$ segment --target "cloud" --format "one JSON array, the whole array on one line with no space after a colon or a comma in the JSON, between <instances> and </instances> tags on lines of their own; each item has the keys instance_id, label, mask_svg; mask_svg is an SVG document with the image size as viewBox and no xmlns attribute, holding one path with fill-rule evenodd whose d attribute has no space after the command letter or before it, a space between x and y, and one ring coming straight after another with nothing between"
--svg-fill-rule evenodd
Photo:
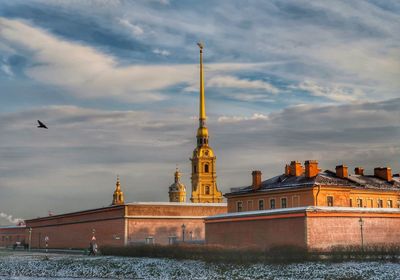
<instances>
[{"instance_id":1,"label":"cloud","mask_svg":"<svg viewBox=\"0 0 400 280\"><path fill-rule=\"evenodd\" d=\"M125 27L127 27L134 35L139 36L143 34L144 32L144 30L138 25L132 24L129 20L125 19L118 19L118 22Z\"/></svg>"},{"instance_id":2,"label":"cloud","mask_svg":"<svg viewBox=\"0 0 400 280\"><path fill-rule=\"evenodd\" d=\"M187 64L161 65L144 65L120 66L115 58L100 52L94 48L58 38L41 29L33 27L21 21L0 18L0 26L2 30L0 38L5 42L22 52L29 55L32 61L30 66L25 72L31 78L46 84L63 87L79 98L116 98L131 102L161 101L167 97L160 92L169 87L180 83L197 84L197 65ZM223 73L246 69L253 69L266 65L261 63L221 63L207 65L206 71Z\"/></svg>"},{"instance_id":3,"label":"cloud","mask_svg":"<svg viewBox=\"0 0 400 280\"><path fill-rule=\"evenodd\" d=\"M153 53L164 56L169 56L170 54L170 52L166 50L156 49L155 50L154 48Z\"/></svg>"},{"instance_id":4,"label":"cloud","mask_svg":"<svg viewBox=\"0 0 400 280\"><path fill-rule=\"evenodd\" d=\"M225 123L231 123L244 121L251 120L267 120L268 118L268 116L258 113L254 113L251 117L241 116L222 116L217 119L218 122Z\"/></svg>"},{"instance_id":5,"label":"cloud","mask_svg":"<svg viewBox=\"0 0 400 280\"><path fill-rule=\"evenodd\" d=\"M13 218L13 216L2 212L0 212L0 217L5 219L9 222L13 224L17 224L24 221L24 219L18 218Z\"/></svg>"},{"instance_id":6,"label":"cloud","mask_svg":"<svg viewBox=\"0 0 400 280\"><path fill-rule=\"evenodd\" d=\"M360 89L354 88L350 88L342 87L337 85L325 87L322 86L313 81L306 80L297 86L289 86L289 88L296 90L302 90L310 93L311 95L319 97L324 97L330 100L341 102L347 102L356 101L360 99L364 94Z\"/></svg>"},{"instance_id":7,"label":"cloud","mask_svg":"<svg viewBox=\"0 0 400 280\"><path fill-rule=\"evenodd\" d=\"M188 159L195 146L196 120L192 120L189 113L164 109L154 112L89 109L75 106L52 106L1 114L0 122L0 158L0 171L3 175L0 181L0 186L4 195L0 196L0 205L17 215L28 218L39 215L46 215L49 208L58 213L110 204L116 173L121 176L127 201L167 201L167 186L172 182L174 167L178 163L183 172L182 180L190 191L190 163ZM367 174L371 174L373 167L389 165L396 174L400 169L398 159L400 155L400 127L398 123L400 98L387 101L339 105L309 105L295 106L267 114L259 112L247 115L211 115L207 122L210 134L210 144L217 156L218 179L219 188L225 193L231 187L249 184L251 170L261 169L265 178L282 173L284 164L291 160L318 159L322 169L332 168L341 162L351 167L358 165L364 166ZM50 127L46 131L37 129L34 121L42 117ZM29 197L29 207L14 202L22 197Z\"/></svg>"},{"instance_id":8,"label":"cloud","mask_svg":"<svg viewBox=\"0 0 400 280\"><path fill-rule=\"evenodd\" d=\"M240 89L253 89L264 90L269 93L275 94L279 92L279 89L275 87L269 83L259 80L240 79L236 77L232 76L215 76L208 79L207 84L208 86L213 87L237 88Z\"/></svg>"}]
</instances>

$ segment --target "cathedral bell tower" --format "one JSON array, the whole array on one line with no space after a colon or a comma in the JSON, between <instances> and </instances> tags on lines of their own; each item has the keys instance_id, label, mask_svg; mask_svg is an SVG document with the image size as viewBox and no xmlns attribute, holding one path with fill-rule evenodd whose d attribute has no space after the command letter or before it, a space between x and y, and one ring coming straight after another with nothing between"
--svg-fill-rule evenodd
<instances>
[{"instance_id":1,"label":"cathedral bell tower","mask_svg":"<svg viewBox=\"0 0 400 280\"><path fill-rule=\"evenodd\" d=\"M200 95L199 118L199 127L197 131L197 146L193 152L193 155L191 159L192 165L192 175L191 179L192 187L191 202L196 203L219 203L223 201L222 193L218 190L216 182L216 158L212 149L208 144L209 138L208 130L206 126L206 116L205 105L204 84L203 57L203 44L198 43L200 50Z\"/></svg>"},{"instance_id":2,"label":"cathedral bell tower","mask_svg":"<svg viewBox=\"0 0 400 280\"><path fill-rule=\"evenodd\" d=\"M124 204L124 195L122 191L121 190L119 176L117 176L116 188L114 192L113 197L112 205L120 205Z\"/></svg>"}]
</instances>

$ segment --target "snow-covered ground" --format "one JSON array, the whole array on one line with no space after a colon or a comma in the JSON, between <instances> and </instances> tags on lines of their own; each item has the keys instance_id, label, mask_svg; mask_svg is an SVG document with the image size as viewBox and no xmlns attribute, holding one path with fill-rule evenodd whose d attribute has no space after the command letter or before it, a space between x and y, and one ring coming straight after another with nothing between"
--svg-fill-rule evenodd
<instances>
[{"instance_id":1,"label":"snow-covered ground","mask_svg":"<svg viewBox=\"0 0 400 280\"><path fill-rule=\"evenodd\" d=\"M387 262L357 262L335 263L304 263L284 265L269 265L263 264L243 265L208 263L200 261L180 261L168 259L135 258L125 257L94 257L71 255L49 254L47 259L43 253L31 253L19 252L15 253L0 254L0 279L26 280L56 278L60 280L69 279L188 279L320 279L400 279L400 264Z\"/></svg>"}]
</instances>

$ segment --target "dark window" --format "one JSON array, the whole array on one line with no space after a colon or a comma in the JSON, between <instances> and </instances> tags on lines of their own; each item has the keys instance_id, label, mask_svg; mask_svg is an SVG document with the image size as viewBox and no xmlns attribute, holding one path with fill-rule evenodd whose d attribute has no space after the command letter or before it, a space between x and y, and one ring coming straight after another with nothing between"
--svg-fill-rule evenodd
<instances>
[{"instance_id":1,"label":"dark window","mask_svg":"<svg viewBox=\"0 0 400 280\"><path fill-rule=\"evenodd\" d=\"M327 206L328 206L332 207L333 205L333 197L331 196L327 196Z\"/></svg>"},{"instance_id":2,"label":"dark window","mask_svg":"<svg viewBox=\"0 0 400 280\"><path fill-rule=\"evenodd\" d=\"M193 168L193 172L196 173L196 165L194 165Z\"/></svg>"},{"instance_id":3,"label":"dark window","mask_svg":"<svg viewBox=\"0 0 400 280\"><path fill-rule=\"evenodd\" d=\"M247 204L247 210L250 211L252 210L253 206L253 201L248 201Z\"/></svg>"},{"instance_id":4,"label":"dark window","mask_svg":"<svg viewBox=\"0 0 400 280\"><path fill-rule=\"evenodd\" d=\"M275 199L271 199L270 202L270 207L271 209L275 209Z\"/></svg>"},{"instance_id":5,"label":"dark window","mask_svg":"<svg viewBox=\"0 0 400 280\"><path fill-rule=\"evenodd\" d=\"M281 198L281 208L287 208L287 199L285 198Z\"/></svg>"},{"instance_id":6,"label":"dark window","mask_svg":"<svg viewBox=\"0 0 400 280\"><path fill-rule=\"evenodd\" d=\"M258 205L258 209L260 210L264 210L264 200L259 200Z\"/></svg>"},{"instance_id":7,"label":"dark window","mask_svg":"<svg viewBox=\"0 0 400 280\"><path fill-rule=\"evenodd\" d=\"M353 207L353 199L350 199L350 207Z\"/></svg>"},{"instance_id":8,"label":"dark window","mask_svg":"<svg viewBox=\"0 0 400 280\"><path fill-rule=\"evenodd\" d=\"M237 201L237 212L242 212L243 208L243 204L240 200L238 203Z\"/></svg>"},{"instance_id":9,"label":"dark window","mask_svg":"<svg viewBox=\"0 0 400 280\"><path fill-rule=\"evenodd\" d=\"M387 206L388 208L392 208L393 206L392 200L387 200Z\"/></svg>"},{"instance_id":10,"label":"dark window","mask_svg":"<svg viewBox=\"0 0 400 280\"><path fill-rule=\"evenodd\" d=\"M205 164L204 168L204 172L207 173L209 172L209 165L207 164Z\"/></svg>"},{"instance_id":11,"label":"dark window","mask_svg":"<svg viewBox=\"0 0 400 280\"><path fill-rule=\"evenodd\" d=\"M362 199L357 199L357 207L363 207L363 203Z\"/></svg>"},{"instance_id":12,"label":"dark window","mask_svg":"<svg viewBox=\"0 0 400 280\"><path fill-rule=\"evenodd\" d=\"M383 200L379 199L377 201L377 207L379 208L383 208Z\"/></svg>"},{"instance_id":13,"label":"dark window","mask_svg":"<svg viewBox=\"0 0 400 280\"><path fill-rule=\"evenodd\" d=\"M209 186L205 186L205 194L208 195L210 194L210 187Z\"/></svg>"}]
</instances>

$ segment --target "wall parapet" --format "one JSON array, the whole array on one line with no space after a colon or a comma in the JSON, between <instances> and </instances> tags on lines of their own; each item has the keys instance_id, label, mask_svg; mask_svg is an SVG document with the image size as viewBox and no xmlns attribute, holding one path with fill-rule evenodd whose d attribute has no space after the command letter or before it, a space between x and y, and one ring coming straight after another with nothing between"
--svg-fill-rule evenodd
<instances>
[{"instance_id":1,"label":"wall parapet","mask_svg":"<svg viewBox=\"0 0 400 280\"><path fill-rule=\"evenodd\" d=\"M283 217L282 215L288 214L303 213L306 217L310 214L321 213L344 213L365 214L396 214L400 215L400 209L396 208L372 208L350 207L335 207L313 206L309 206L305 207L299 207L279 209L253 211L241 212L222 214L206 217L205 220L206 223L211 221L218 220L240 218L247 218L265 216L270 216L279 215L279 219Z\"/></svg>"}]
</instances>

